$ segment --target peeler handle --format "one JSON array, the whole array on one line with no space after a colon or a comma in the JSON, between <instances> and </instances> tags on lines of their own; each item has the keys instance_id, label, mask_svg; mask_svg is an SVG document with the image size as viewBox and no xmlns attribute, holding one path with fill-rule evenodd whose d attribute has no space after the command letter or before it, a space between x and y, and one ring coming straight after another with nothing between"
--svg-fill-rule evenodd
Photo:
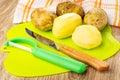
<instances>
[{"instance_id":1,"label":"peeler handle","mask_svg":"<svg viewBox=\"0 0 120 80\"><path fill-rule=\"evenodd\" d=\"M86 65L83 63L73 59L67 57L61 56L57 54L55 54L46 50L42 49L38 47L36 47L32 50L32 54L37 57L44 60L57 65L70 70L78 73L82 73L85 72L86 68Z\"/></svg>"},{"instance_id":2,"label":"peeler handle","mask_svg":"<svg viewBox=\"0 0 120 80\"><path fill-rule=\"evenodd\" d=\"M23 38L15 38L7 41L5 44L7 46L11 45L12 46L25 50L30 52L35 56L39 58L49 62L57 65L70 70L78 73L82 73L85 72L86 68L86 65L83 63L73 59L59 55L60 54L56 54L51 52L38 47L36 42L31 39L25 38L21 37ZM15 43L24 43L30 45L31 45L32 48L29 49L29 47L26 47Z\"/></svg>"}]
</instances>

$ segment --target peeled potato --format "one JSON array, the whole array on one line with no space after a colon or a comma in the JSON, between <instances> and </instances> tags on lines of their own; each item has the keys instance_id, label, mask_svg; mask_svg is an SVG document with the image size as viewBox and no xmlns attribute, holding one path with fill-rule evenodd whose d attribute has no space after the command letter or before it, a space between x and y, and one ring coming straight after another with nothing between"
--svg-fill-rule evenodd
<instances>
[{"instance_id":1,"label":"peeled potato","mask_svg":"<svg viewBox=\"0 0 120 80\"><path fill-rule=\"evenodd\" d=\"M102 42L102 37L100 31L95 27L91 25L82 25L78 27L77 27L73 33L72 35L72 39L74 43L80 47L87 49L91 49L96 47L100 45Z\"/></svg>"},{"instance_id":2,"label":"peeled potato","mask_svg":"<svg viewBox=\"0 0 120 80\"><path fill-rule=\"evenodd\" d=\"M32 22L35 26L37 28L44 31L48 31L52 29L53 25L53 22L56 17L57 17L55 13L47 11L43 8L37 8L32 12L31 16L31 20Z\"/></svg>"},{"instance_id":3,"label":"peeled potato","mask_svg":"<svg viewBox=\"0 0 120 80\"><path fill-rule=\"evenodd\" d=\"M62 15L56 18L55 19L53 25L52 32L54 37L61 39L64 38L71 36L76 27L80 25L81 23L82 25L82 20L81 16L77 15L79 14L73 13L68 13L63 15Z\"/></svg>"},{"instance_id":4,"label":"peeled potato","mask_svg":"<svg viewBox=\"0 0 120 80\"><path fill-rule=\"evenodd\" d=\"M108 22L108 18L106 13L103 9L99 8L93 8L87 12L84 17L84 21L87 25L88 24L96 26L99 30L105 29L104 28Z\"/></svg>"}]
</instances>

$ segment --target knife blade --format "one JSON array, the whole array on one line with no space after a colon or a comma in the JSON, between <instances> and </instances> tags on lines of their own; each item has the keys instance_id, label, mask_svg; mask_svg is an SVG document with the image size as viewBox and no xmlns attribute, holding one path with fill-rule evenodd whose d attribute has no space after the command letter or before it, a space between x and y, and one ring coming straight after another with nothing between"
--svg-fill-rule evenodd
<instances>
[{"instance_id":1,"label":"knife blade","mask_svg":"<svg viewBox=\"0 0 120 80\"><path fill-rule=\"evenodd\" d=\"M57 49L56 45L55 45L54 41L50 40L39 35L33 32L26 28L26 32L32 37L45 44L52 47L52 48Z\"/></svg>"},{"instance_id":2,"label":"knife blade","mask_svg":"<svg viewBox=\"0 0 120 80\"><path fill-rule=\"evenodd\" d=\"M37 40L47 45L52 47L53 48L62 52L65 54L66 54L72 58L76 59L87 64L91 66L99 71L104 71L109 69L109 64L106 62L98 59L94 57L88 55L82 52L76 50L70 47L64 45L58 44L51 40L46 38L45 37L40 35L36 33L35 33L27 28L26 27L26 31L28 34L29 35L36 39Z\"/></svg>"}]
</instances>

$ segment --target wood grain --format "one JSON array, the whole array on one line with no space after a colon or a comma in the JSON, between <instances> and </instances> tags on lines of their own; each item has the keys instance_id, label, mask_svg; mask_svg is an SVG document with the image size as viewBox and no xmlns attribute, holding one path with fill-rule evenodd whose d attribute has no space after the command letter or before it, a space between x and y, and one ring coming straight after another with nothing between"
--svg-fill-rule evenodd
<instances>
[{"instance_id":1,"label":"wood grain","mask_svg":"<svg viewBox=\"0 0 120 80\"><path fill-rule=\"evenodd\" d=\"M109 71L101 72L99 72L94 69L90 67L89 67L85 73L81 75L82 74L77 74L73 72L70 72L62 74L55 75L51 76L37 77L31 78L17 77L8 73L4 68L3 65L4 60L7 54L5 54L1 52L0 53L0 80L119 80L120 78L120 69L119 71L120 63L120 52L119 52L114 56L111 58L107 60L106 61L110 64L110 68ZM12 24L13 16L16 6L18 2L18 0L0 0L0 46L2 46L6 39L6 36L5 36L8 29L13 25L15 24ZM118 28L112 27L113 35L116 36L114 37L120 41L120 29Z\"/></svg>"}]
</instances>

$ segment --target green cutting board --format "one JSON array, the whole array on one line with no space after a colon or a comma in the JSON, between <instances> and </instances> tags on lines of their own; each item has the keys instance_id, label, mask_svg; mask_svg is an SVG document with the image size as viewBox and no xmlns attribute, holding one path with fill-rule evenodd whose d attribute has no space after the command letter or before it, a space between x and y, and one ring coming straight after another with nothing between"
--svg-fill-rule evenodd
<instances>
[{"instance_id":1,"label":"green cutting board","mask_svg":"<svg viewBox=\"0 0 120 80\"><path fill-rule=\"evenodd\" d=\"M104 60L110 57L116 53L120 48L120 42L115 39L112 34L112 32L110 26L107 25L104 30L101 31L103 41L101 45L93 49L87 50L89 49L84 49L80 47L79 47L75 44L74 43L71 38L71 37L63 39L58 39L53 36L52 31L46 32L39 30L36 28L35 27L32 23L26 23L26 27L32 31L51 40L57 43L68 46L80 51L90 55L99 59Z\"/></svg>"},{"instance_id":2,"label":"green cutting board","mask_svg":"<svg viewBox=\"0 0 120 80\"><path fill-rule=\"evenodd\" d=\"M41 31L35 28L35 26L30 22L27 23L19 24L12 27L7 33L7 39L17 38L18 37L24 37L32 39L38 43L39 47L46 49L57 54L62 54L60 55L67 56L65 55L59 51L56 50L36 40L27 34L25 29L27 28L32 31L36 33L54 41L61 44L69 46L75 49L80 51L97 58L103 60L107 59L117 53L117 52L120 48L120 43L112 36L112 32L110 26L106 26L106 27L102 32L101 30L103 40L102 44L99 47L89 50L81 48L74 44L70 37L65 39L57 39L53 36L51 31L47 32ZM70 71L65 69L64 69L55 65L51 64L40 59L38 59L31 54L23 50L20 50L9 46L8 48L4 48L4 45L2 48L3 53L4 52L9 52L8 56L5 58L4 65L5 69L10 73L17 76L31 77L40 76L50 75L62 73Z\"/></svg>"}]
</instances>

